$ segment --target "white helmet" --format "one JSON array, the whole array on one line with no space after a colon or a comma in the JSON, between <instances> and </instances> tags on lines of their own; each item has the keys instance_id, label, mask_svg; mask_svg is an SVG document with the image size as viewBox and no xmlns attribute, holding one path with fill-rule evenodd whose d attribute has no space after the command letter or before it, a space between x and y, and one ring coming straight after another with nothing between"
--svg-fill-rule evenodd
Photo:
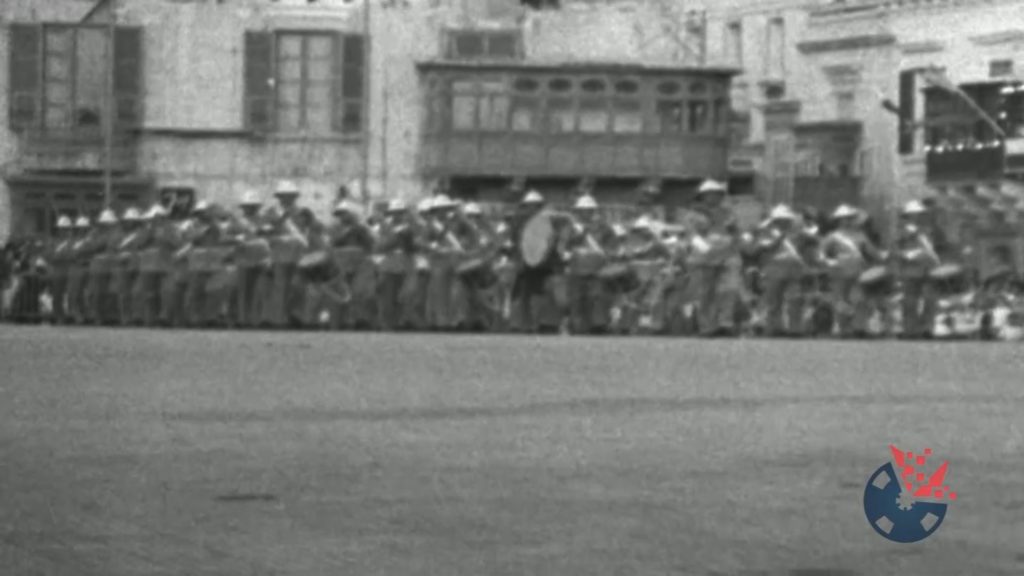
<instances>
[{"instance_id":1,"label":"white helmet","mask_svg":"<svg viewBox=\"0 0 1024 576\"><path fill-rule=\"evenodd\" d=\"M253 189L249 189L244 191L240 199L239 204L241 206L261 206L263 203L258 192Z\"/></svg>"},{"instance_id":2,"label":"white helmet","mask_svg":"<svg viewBox=\"0 0 1024 576\"><path fill-rule=\"evenodd\" d=\"M433 198L432 208L436 210L452 208L458 206L458 203L445 194L439 194Z\"/></svg>"},{"instance_id":3,"label":"white helmet","mask_svg":"<svg viewBox=\"0 0 1024 576\"><path fill-rule=\"evenodd\" d=\"M851 206L847 204L841 204L835 211L832 216L835 220L859 216L860 212L858 209Z\"/></svg>"},{"instance_id":4,"label":"white helmet","mask_svg":"<svg viewBox=\"0 0 1024 576\"><path fill-rule=\"evenodd\" d=\"M296 196L300 195L301 191L297 184L290 180L283 180L278 183L275 189L275 196Z\"/></svg>"},{"instance_id":5,"label":"white helmet","mask_svg":"<svg viewBox=\"0 0 1024 576\"><path fill-rule=\"evenodd\" d=\"M529 190L526 194L522 200L522 204L544 204L544 198L538 191L534 190Z\"/></svg>"},{"instance_id":6,"label":"white helmet","mask_svg":"<svg viewBox=\"0 0 1024 576\"><path fill-rule=\"evenodd\" d=\"M463 213L466 215L472 215L477 216L483 214L483 211L480 205L474 202L469 202L463 206Z\"/></svg>"},{"instance_id":7,"label":"white helmet","mask_svg":"<svg viewBox=\"0 0 1024 576\"><path fill-rule=\"evenodd\" d=\"M87 216L83 215L77 218L74 224L75 228L82 229L89 228L91 224L90 220Z\"/></svg>"},{"instance_id":8,"label":"white helmet","mask_svg":"<svg viewBox=\"0 0 1024 576\"><path fill-rule=\"evenodd\" d=\"M784 204L779 204L770 211L769 218L770 221L778 221L782 220L793 221L797 220L799 217L790 207Z\"/></svg>"},{"instance_id":9,"label":"white helmet","mask_svg":"<svg viewBox=\"0 0 1024 576\"><path fill-rule=\"evenodd\" d=\"M922 214L927 212L927 209L923 203L919 200L912 200L905 205L902 210L902 215L909 215Z\"/></svg>"},{"instance_id":10,"label":"white helmet","mask_svg":"<svg viewBox=\"0 0 1024 576\"><path fill-rule=\"evenodd\" d=\"M335 215L346 213L353 215L358 215L360 212L359 207L351 201L347 199L342 199L334 206L333 213Z\"/></svg>"},{"instance_id":11,"label":"white helmet","mask_svg":"<svg viewBox=\"0 0 1024 576\"><path fill-rule=\"evenodd\" d=\"M108 208L103 210L100 215L98 221L99 224L109 225L116 224L118 220L113 210Z\"/></svg>"},{"instance_id":12,"label":"white helmet","mask_svg":"<svg viewBox=\"0 0 1024 576\"><path fill-rule=\"evenodd\" d=\"M417 204L416 210L421 213L426 213L434 209L435 205L435 197L428 197L420 200Z\"/></svg>"},{"instance_id":13,"label":"white helmet","mask_svg":"<svg viewBox=\"0 0 1024 576\"><path fill-rule=\"evenodd\" d=\"M700 186L698 190L698 194L704 194L712 192L723 193L727 192L727 187L724 183L711 179L706 179Z\"/></svg>"},{"instance_id":14,"label":"white helmet","mask_svg":"<svg viewBox=\"0 0 1024 576\"><path fill-rule=\"evenodd\" d=\"M72 228L72 222L70 217L66 215L63 215L58 218L56 225L57 229L63 230Z\"/></svg>"},{"instance_id":15,"label":"white helmet","mask_svg":"<svg viewBox=\"0 0 1024 576\"><path fill-rule=\"evenodd\" d=\"M141 220L141 215L139 210L135 207L128 207L125 211L121 219L126 222L136 222Z\"/></svg>"},{"instance_id":16,"label":"white helmet","mask_svg":"<svg viewBox=\"0 0 1024 576\"><path fill-rule=\"evenodd\" d=\"M390 213L394 213L403 212L407 210L407 206L405 202L399 199L394 199L389 202L387 206L386 211Z\"/></svg>"},{"instance_id":17,"label":"white helmet","mask_svg":"<svg viewBox=\"0 0 1024 576\"><path fill-rule=\"evenodd\" d=\"M575 202L574 207L575 210L595 210L598 208L598 204L596 200L591 195L587 194L582 196Z\"/></svg>"}]
</instances>

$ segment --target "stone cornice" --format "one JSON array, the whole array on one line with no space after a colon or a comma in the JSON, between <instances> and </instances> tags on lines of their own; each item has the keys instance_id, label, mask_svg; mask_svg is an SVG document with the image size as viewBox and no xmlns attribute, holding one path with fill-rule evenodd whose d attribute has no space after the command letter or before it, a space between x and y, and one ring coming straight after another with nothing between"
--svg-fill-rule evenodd
<instances>
[{"instance_id":1,"label":"stone cornice","mask_svg":"<svg viewBox=\"0 0 1024 576\"><path fill-rule=\"evenodd\" d=\"M797 47L801 53L806 54L878 48L896 44L896 37L891 34L867 34L834 39L806 41L798 43Z\"/></svg>"},{"instance_id":2,"label":"stone cornice","mask_svg":"<svg viewBox=\"0 0 1024 576\"><path fill-rule=\"evenodd\" d=\"M1012 29L980 35L972 36L968 38L973 44L983 46L988 46L1011 43L1015 43L1024 41L1024 29Z\"/></svg>"},{"instance_id":3,"label":"stone cornice","mask_svg":"<svg viewBox=\"0 0 1024 576\"><path fill-rule=\"evenodd\" d=\"M945 43L938 41L923 41L919 42L911 42L898 45L900 49L904 54L919 54L939 52L943 51L946 47Z\"/></svg>"}]
</instances>

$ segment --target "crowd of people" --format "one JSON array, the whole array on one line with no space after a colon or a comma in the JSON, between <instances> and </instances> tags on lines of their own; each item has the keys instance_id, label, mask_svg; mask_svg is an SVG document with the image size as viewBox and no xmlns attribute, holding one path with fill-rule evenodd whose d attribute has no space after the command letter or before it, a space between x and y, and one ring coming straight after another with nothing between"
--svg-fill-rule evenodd
<instances>
[{"instance_id":1,"label":"crowd of people","mask_svg":"<svg viewBox=\"0 0 1024 576\"><path fill-rule=\"evenodd\" d=\"M154 327L454 331L595 334L667 334L727 337L743 335L929 338L935 336L945 297L970 292L983 321L977 334L996 336L993 311L1004 308L1003 324L1020 323L1020 278L1010 263L980 277L944 245L926 204L914 200L901 209L898 235L886 249L862 209L844 204L818 222L785 205L775 206L759 226L741 230L724 185L709 179L700 186L696 205L685 222L667 223L651 208L630 222L607 222L593 196L582 192L568 211L549 208L540 192L527 190L507 214L488 214L478 205L437 194L412 207L394 199L381 214L364 215L362 206L343 196L334 208L332 222L323 222L301 204L301 189L287 181L274 188L275 205L266 206L255 190L242 195L236 210L184 197L161 201L147 209L103 210L97 218L60 216L55 239L18 246L5 252L6 315L12 319L68 325L105 325Z\"/></svg>"}]
</instances>

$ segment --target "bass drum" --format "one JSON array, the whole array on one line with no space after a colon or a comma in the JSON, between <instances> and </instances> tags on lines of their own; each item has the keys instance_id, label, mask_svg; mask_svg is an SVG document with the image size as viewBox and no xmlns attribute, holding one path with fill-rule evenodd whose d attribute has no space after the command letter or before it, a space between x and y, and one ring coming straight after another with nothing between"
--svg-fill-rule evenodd
<instances>
[{"instance_id":1,"label":"bass drum","mask_svg":"<svg viewBox=\"0 0 1024 576\"><path fill-rule=\"evenodd\" d=\"M529 219L522 230L520 240L520 252L525 265L532 268L536 268L544 264L549 258L554 247L556 232L552 216L550 212L540 212Z\"/></svg>"}]
</instances>

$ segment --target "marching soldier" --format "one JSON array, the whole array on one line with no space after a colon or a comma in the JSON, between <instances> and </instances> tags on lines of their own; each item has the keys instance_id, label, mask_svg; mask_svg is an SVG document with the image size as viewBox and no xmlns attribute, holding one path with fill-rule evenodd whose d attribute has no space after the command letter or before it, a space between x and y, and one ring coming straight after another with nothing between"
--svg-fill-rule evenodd
<instances>
[{"instance_id":1,"label":"marching soldier","mask_svg":"<svg viewBox=\"0 0 1024 576\"><path fill-rule=\"evenodd\" d=\"M87 310L85 300L85 290L88 280L88 273L95 237L90 220L87 216L82 215L77 218L74 224L74 238L70 248L67 297L68 305L68 314L70 321L76 324L85 324L87 319Z\"/></svg>"},{"instance_id":2,"label":"marching soldier","mask_svg":"<svg viewBox=\"0 0 1024 576\"><path fill-rule=\"evenodd\" d=\"M85 297L86 301L87 321L97 324L105 324L112 321L115 309L112 302L111 279L116 263L117 251L122 237L117 227L118 220L113 210L108 208L102 211L98 221L94 242L91 247L93 254L90 263Z\"/></svg>"},{"instance_id":3,"label":"marching soldier","mask_svg":"<svg viewBox=\"0 0 1024 576\"><path fill-rule=\"evenodd\" d=\"M502 246L502 240L483 212L479 205L471 202L462 207L455 217L454 234L467 254L472 256L462 263L453 288L453 301L455 305L456 326L464 330L480 332L488 330L495 325L497 312L500 306L497 295L492 283L497 283L494 268Z\"/></svg>"},{"instance_id":4,"label":"marching soldier","mask_svg":"<svg viewBox=\"0 0 1024 576\"><path fill-rule=\"evenodd\" d=\"M799 216L786 205L779 205L772 210L767 221L763 225L766 229L761 245L762 251L765 288L766 331L769 336L799 336L803 334L803 305L802 282L807 270L807 266L799 251Z\"/></svg>"},{"instance_id":5,"label":"marching soldier","mask_svg":"<svg viewBox=\"0 0 1024 576\"><path fill-rule=\"evenodd\" d=\"M72 248L75 241L73 225L70 217L63 214L57 221L57 238L49 256L50 266L50 290L53 308L52 313L53 322L58 325L67 323L68 318L68 309L67 305L70 269L73 264Z\"/></svg>"},{"instance_id":6,"label":"marching soldier","mask_svg":"<svg viewBox=\"0 0 1024 576\"><path fill-rule=\"evenodd\" d=\"M727 336L736 334L735 318L737 302L742 285L742 263L739 251L740 243L740 233L735 215L725 202L727 193L726 185L712 180L706 180L698 190L698 210L700 217L694 226L693 239L694 249L689 263L693 271L698 304L699 321L701 333L708 336Z\"/></svg>"},{"instance_id":7,"label":"marching soldier","mask_svg":"<svg viewBox=\"0 0 1024 576\"><path fill-rule=\"evenodd\" d=\"M163 326L178 327L185 325L188 317L188 311L185 305L185 297L189 282L189 255L193 247L192 242L195 232L196 224L193 217L194 206L191 190L184 190L176 195L169 215L170 220L158 236L158 241L168 255L168 267L161 290L161 310L160 321Z\"/></svg>"},{"instance_id":8,"label":"marching soldier","mask_svg":"<svg viewBox=\"0 0 1024 576\"><path fill-rule=\"evenodd\" d=\"M295 219L300 209L297 201L301 192L293 182L283 181L276 187L275 196L279 204L272 218L268 218L274 229L271 239L272 283L268 296L266 312L271 325L278 328L283 328L296 323L295 313L301 308L302 295L297 288L297 263L308 248L308 241L296 225Z\"/></svg>"},{"instance_id":9,"label":"marching soldier","mask_svg":"<svg viewBox=\"0 0 1024 576\"><path fill-rule=\"evenodd\" d=\"M168 212L161 203L155 203L142 217L145 233L139 247L139 270L132 289L133 318L147 328L155 325L159 316L161 287L170 266L170 253L160 241L169 225L167 220Z\"/></svg>"},{"instance_id":10,"label":"marching soldier","mask_svg":"<svg viewBox=\"0 0 1024 576\"><path fill-rule=\"evenodd\" d=\"M370 329L374 324L375 297L376 291L376 276L375 267L371 259L376 241L373 231L360 218L361 209L350 200L343 199L335 205L334 212L335 222L329 227L327 233L330 246L340 263L342 288L349 292L350 300L344 304L335 304L331 311L332 329Z\"/></svg>"},{"instance_id":11,"label":"marching soldier","mask_svg":"<svg viewBox=\"0 0 1024 576\"><path fill-rule=\"evenodd\" d=\"M429 263L428 280L426 286L426 323L429 328L442 331L448 331L455 328L455 308L452 301L457 260L465 254L465 250L460 241L455 225L454 214L458 205L446 195L442 194L434 197L427 221L427 243L425 250Z\"/></svg>"},{"instance_id":12,"label":"marching soldier","mask_svg":"<svg viewBox=\"0 0 1024 576\"><path fill-rule=\"evenodd\" d=\"M612 230L599 218L597 201L587 193L578 199L573 208L574 214L578 222L568 242L566 259L569 264L568 293L570 313L570 328L573 333L581 334L602 333L606 332L610 321L609 317L611 302L597 274L607 259L606 248Z\"/></svg>"},{"instance_id":13,"label":"marching soldier","mask_svg":"<svg viewBox=\"0 0 1024 576\"><path fill-rule=\"evenodd\" d=\"M378 248L381 258L378 297L378 306L381 327L386 330L406 329L411 328L416 315L415 311L410 309L415 303L416 272L414 259L417 249L417 235L407 205L402 200L393 200L387 205L385 218L382 223Z\"/></svg>"},{"instance_id":14,"label":"marching soldier","mask_svg":"<svg viewBox=\"0 0 1024 576\"><path fill-rule=\"evenodd\" d=\"M226 233L227 237L235 243L235 261L237 268L237 277L231 292L229 322L233 325L243 327L255 327L258 323L262 279L269 266L269 244L258 235L263 224L260 214L262 203L256 190L249 190L243 193L239 203L241 214L238 218L233 219Z\"/></svg>"},{"instance_id":15,"label":"marching soldier","mask_svg":"<svg viewBox=\"0 0 1024 576\"><path fill-rule=\"evenodd\" d=\"M865 298L859 294L858 282L868 266L879 263L884 259L883 255L868 238L862 228L864 214L860 210L845 204L838 207L832 216L838 227L825 238L821 248L826 266L829 272L834 308L837 315L837 326L840 335L845 337L856 336L862 337L867 334L869 309L863 305Z\"/></svg>"},{"instance_id":16,"label":"marching soldier","mask_svg":"<svg viewBox=\"0 0 1024 576\"><path fill-rule=\"evenodd\" d=\"M116 261L112 281L112 291L117 299L120 322L124 326L132 324L134 319L132 299L132 290L139 272L140 261L139 256L140 249L145 245L147 238L147 229L143 226L138 208L128 207L122 217L122 226L120 242L117 248Z\"/></svg>"},{"instance_id":17,"label":"marching soldier","mask_svg":"<svg viewBox=\"0 0 1024 576\"><path fill-rule=\"evenodd\" d=\"M559 254L555 251L549 261L537 267L529 267L521 260L522 252L520 245L523 229L532 217L544 209L545 201L539 192L531 189L523 198L512 233L517 258L518 270L516 285L513 291L514 306L516 310L517 326L520 330L528 333L543 332L547 333L556 332L560 319L552 297L553 279L557 272Z\"/></svg>"},{"instance_id":18,"label":"marching soldier","mask_svg":"<svg viewBox=\"0 0 1024 576\"><path fill-rule=\"evenodd\" d=\"M931 335L936 309L936 298L929 283L929 273L941 263L932 241L920 224L926 221L927 209L920 201L910 201L901 212L902 221L898 241L898 265L899 275L903 288L902 318L903 326L902 334L904 338L926 338Z\"/></svg>"}]
</instances>

